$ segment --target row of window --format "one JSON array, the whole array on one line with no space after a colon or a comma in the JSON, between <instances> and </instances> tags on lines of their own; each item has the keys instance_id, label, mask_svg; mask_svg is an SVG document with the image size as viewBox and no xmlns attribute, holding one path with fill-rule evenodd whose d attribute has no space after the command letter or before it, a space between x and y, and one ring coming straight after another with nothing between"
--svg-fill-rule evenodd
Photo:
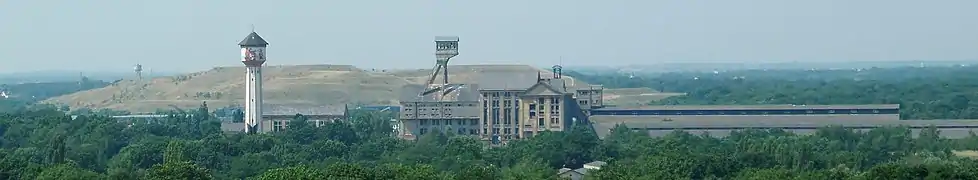
<instances>
[{"instance_id":1,"label":"row of window","mask_svg":"<svg viewBox=\"0 0 978 180\"><path fill-rule=\"evenodd\" d=\"M444 124L445 125L478 125L478 119L460 120L444 119L446 120L419 120L419 124L423 126L426 125L434 125L436 126ZM468 124L465 123L468 122Z\"/></svg>"},{"instance_id":2,"label":"row of window","mask_svg":"<svg viewBox=\"0 0 978 180\"><path fill-rule=\"evenodd\" d=\"M476 135L478 134L477 129L472 129L460 128L453 130L451 128L447 128L443 131L451 131L461 135ZM419 131L419 135L423 135L429 132L429 129L427 128L420 128ZM438 128L433 128L436 129Z\"/></svg>"},{"instance_id":3,"label":"row of window","mask_svg":"<svg viewBox=\"0 0 978 180\"><path fill-rule=\"evenodd\" d=\"M429 115L431 116L444 117L453 117L451 113L444 113L444 114L419 114L416 116L413 114L409 114L406 116L411 117L429 117Z\"/></svg>"},{"instance_id":4,"label":"row of window","mask_svg":"<svg viewBox=\"0 0 978 180\"><path fill-rule=\"evenodd\" d=\"M831 109L809 110L601 110L599 109L590 111L592 115L794 115L817 114L899 114L899 109Z\"/></svg>"},{"instance_id":5,"label":"row of window","mask_svg":"<svg viewBox=\"0 0 978 180\"><path fill-rule=\"evenodd\" d=\"M462 107L466 106L471 107L473 107L477 104L471 103L464 103L466 104L459 103L455 103L435 104L430 104L420 103L422 104L418 104L417 107ZM410 103L406 103L402 106L407 107L415 107L415 105ZM406 111L410 111L410 109L406 109Z\"/></svg>"}]
</instances>

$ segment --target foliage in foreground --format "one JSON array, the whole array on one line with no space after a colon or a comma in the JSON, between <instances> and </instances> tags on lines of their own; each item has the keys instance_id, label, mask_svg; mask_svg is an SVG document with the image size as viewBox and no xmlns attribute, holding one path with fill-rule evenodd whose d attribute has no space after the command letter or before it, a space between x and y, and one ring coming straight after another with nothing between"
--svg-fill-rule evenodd
<instances>
[{"instance_id":1,"label":"foliage in foreground","mask_svg":"<svg viewBox=\"0 0 978 180\"><path fill-rule=\"evenodd\" d=\"M941 139L934 129L926 130L915 140L908 129L897 127L881 128L866 132L858 132L836 127L827 127L812 135L796 135L778 130L748 130L734 133L724 139L678 131L667 136L654 138L618 126L604 140L600 140L587 125L580 125L568 132L550 132L498 148L486 148L480 140L469 137L433 133L427 134L416 141L405 141L390 137L389 114L364 112L355 112L351 120L315 127L297 120L284 132L253 135L221 132L217 121L205 116L177 116L158 122L120 122L101 116L81 116L73 120L59 111L47 110L0 115L0 147L0 179L324 179L556 179L556 168L580 168L582 164L598 160L609 162L602 170L590 171L588 176L597 179L769 179L776 177L803 179L902 179L906 178L975 179L978 168L974 160L957 158L951 154L952 150L978 150L978 137L955 140ZM207 114L206 106L194 113Z\"/></svg>"}]
</instances>

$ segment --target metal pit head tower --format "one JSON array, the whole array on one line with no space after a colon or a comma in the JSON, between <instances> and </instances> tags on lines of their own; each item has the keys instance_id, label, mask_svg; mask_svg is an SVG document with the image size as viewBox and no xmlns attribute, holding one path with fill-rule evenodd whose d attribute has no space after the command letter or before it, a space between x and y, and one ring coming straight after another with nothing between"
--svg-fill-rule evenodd
<instances>
[{"instance_id":1,"label":"metal pit head tower","mask_svg":"<svg viewBox=\"0 0 978 180\"><path fill-rule=\"evenodd\" d=\"M139 80L141 80L143 78L142 75L143 68L141 64L136 64L134 67L134 72L136 73L138 81Z\"/></svg>"},{"instance_id":2,"label":"metal pit head tower","mask_svg":"<svg viewBox=\"0 0 978 180\"><path fill-rule=\"evenodd\" d=\"M447 67L449 60L459 54L458 50L458 46L459 38L456 36L436 36L435 39L436 51L435 51L437 66L436 64L436 69L441 68L443 72L443 83L448 85L448 71Z\"/></svg>"},{"instance_id":3,"label":"metal pit head tower","mask_svg":"<svg viewBox=\"0 0 978 180\"><path fill-rule=\"evenodd\" d=\"M245 130L246 133L252 133L261 132L262 112L262 81L261 70L263 65L266 60L266 52L267 42L255 32L251 32L238 44L241 49L241 61L246 67L246 75L245 79L246 83L246 93L244 111L244 120L246 125Z\"/></svg>"},{"instance_id":4,"label":"metal pit head tower","mask_svg":"<svg viewBox=\"0 0 978 180\"><path fill-rule=\"evenodd\" d=\"M459 54L458 49L459 36L435 36L435 48L436 64L433 69L433 71L426 84L426 90L422 92L419 96L424 96L432 93L441 91L442 96L449 93L455 89L462 87L462 84L449 84L449 75L447 67L449 60ZM435 81L440 73L443 80L437 84Z\"/></svg>"}]
</instances>

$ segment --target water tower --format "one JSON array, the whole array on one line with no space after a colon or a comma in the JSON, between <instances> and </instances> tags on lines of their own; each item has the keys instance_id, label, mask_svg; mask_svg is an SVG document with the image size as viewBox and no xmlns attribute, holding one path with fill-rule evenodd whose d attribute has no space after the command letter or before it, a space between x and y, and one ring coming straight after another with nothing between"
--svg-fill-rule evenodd
<instances>
[{"instance_id":1,"label":"water tower","mask_svg":"<svg viewBox=\"0 0 978 180\"><path fill-rule=\"evenodd\" d=\"M244 112L244 120L246 125L245 130L246 133L254 133L261 132L262 112L262 77L261 73L262 67L266 59L266 48L268 43L255 32L251 32L247 37L238 43L241 49L241 61L246 67L246 73L245 82L246 94Z\"/></svg>"}]
</instances>

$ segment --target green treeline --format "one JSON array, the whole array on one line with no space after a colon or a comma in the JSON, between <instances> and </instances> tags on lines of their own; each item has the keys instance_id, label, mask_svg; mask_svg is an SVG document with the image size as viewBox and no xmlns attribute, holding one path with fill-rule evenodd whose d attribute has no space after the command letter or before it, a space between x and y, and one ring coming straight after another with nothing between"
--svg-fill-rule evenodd
<instances>
[{"instance_id":1,"label":"green treeline","mask_svg":"<svg viewBox=\"0 0 978 180\"><path fill-rule=\"evenodd\" d=\"M586 75L572 72L569 75L594 84L603 84L610 88L629 87L649 87L653 89L668 92L684 92L686 96L668 98L651 104L662 105L737 105L770 104L900 104L902 119L978 119L978 66L957 66L953 67L927 67L879 68L856 70L749 70L726 72L688 73L669 73L653 76L632 77L621 75Z\"/></svg>"},{"instance_id":2,"label":"green treeline","mask_svg":"<svg viewBox=\"0 0 978 180\"><path fill-rule=\"evenodd\" d=\"M53 109L28 111L0 116L0 179L338 179L450 179L467 180L490 179L556 179L557 168L579 168L586 163L598 160L610 163L601 170L588 171L591 179L920 179L978 179L978 163L974 160L954 155L957 150L978 150L978 136L954 140L938 138L936 129L925 130L917 139L912 138L908 129L898 127L877 129L863 133L835 127L827 127L812 135L796 135L778 130L753 130L738 132L724 138L690 134L678 131L667 136L654 138L628 130L624 127L616 127L606 139L600 140L588 125L577 125L569 132L552 132L491 149L475 138L449 134L429 133L415 141L402 140L391 137L390 114L373 112L354 112L351 120L313 127L300 115L285 132L252 135L221 132L219 122L210 117L207 107L189 111L194 116L176 115L163 121L122 123L102 116L79 116L74 120Z\"/></svg>"},{"instance_id":3,"label":"green treeline","mask_svg":"<svg viewBox=\"0 0 978 180\"><path fill-rule=\"evenodd\" d=\"M0 91L9 93L7 98L0 97L0 113L7 112L13 112L25 110L39 101L54 97L92 89L102 88L112 83L82 77L78 82L43 82L33 83L11 84L0 84ZM58 107L66 109L68 107Z\"/></svg>"}]
</instances>

